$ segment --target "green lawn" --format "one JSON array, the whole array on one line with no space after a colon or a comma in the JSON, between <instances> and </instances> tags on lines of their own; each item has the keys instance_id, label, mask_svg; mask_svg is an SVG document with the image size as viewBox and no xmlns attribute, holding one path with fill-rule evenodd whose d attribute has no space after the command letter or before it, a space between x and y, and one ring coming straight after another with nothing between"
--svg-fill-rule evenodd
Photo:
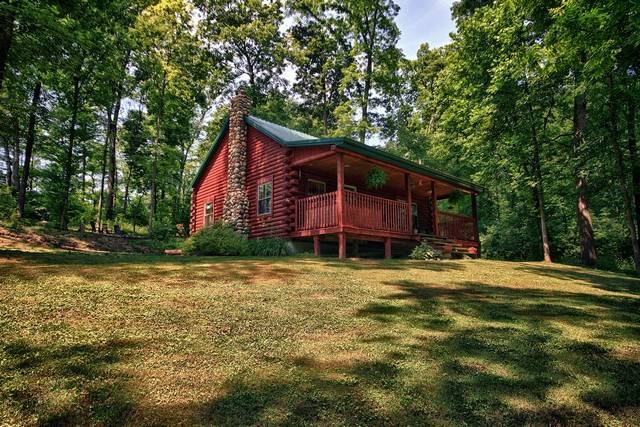
<instances>
[{"instance_id":1,"label":"green lawn","mask_svg":"<svg viewBox=\"0 0 640 427\"><path fill-rule=\"evenodd\" d=\"M308 258L262 259L185 258L52 252L0 251L0 419L7 424L302 424L306 423L333 424L571 424L640 425L640 281L625 276L558 265L464 260L423 263L407 261L346 261Z\"/></svg>"}]
</instances>

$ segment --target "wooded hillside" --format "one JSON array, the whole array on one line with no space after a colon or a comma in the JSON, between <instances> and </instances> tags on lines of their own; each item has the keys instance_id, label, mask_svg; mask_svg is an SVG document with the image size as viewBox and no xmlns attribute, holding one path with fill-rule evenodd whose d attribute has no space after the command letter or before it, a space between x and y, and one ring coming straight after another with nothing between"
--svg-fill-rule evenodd
<instances>
[{"instance_id":1,"label":"wooded hillside","mask_svg":"<svg viewBox=\"0 0 640 427\"><path fill-rule=\"evenodd\" d=\"M242 84L253 100L253 115L315 135L349 135L359 140L384 143L387 149L414 161L423 162L472 179L488 187L480 199L480 230L485 256L508 259L579 260L582 264L637 271L640 264L640 162L637 151L640 49L640 4L613 0L460 0L453 3L452 13L458 27L451 44L436 49L424 43L413 60L398 48L397 4L391 0L112 0L6 0L0 4L0 219L14 223L44 221L63 229L68 227L145 229L160 238L188 228L190 181L221 126L230 96ZM463 213L471 208L453 198L447 207Z\"/></svg>"}]
</instances>

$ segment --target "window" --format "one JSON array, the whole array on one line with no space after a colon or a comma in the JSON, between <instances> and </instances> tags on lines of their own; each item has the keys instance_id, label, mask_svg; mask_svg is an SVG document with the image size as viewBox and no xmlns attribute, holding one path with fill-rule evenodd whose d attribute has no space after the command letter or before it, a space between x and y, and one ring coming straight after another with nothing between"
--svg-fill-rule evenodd
<instances>
[{"instance_id":1,"label":"window","mask_svg":"<svg viewBox=\"0 0 640 427\"><path fill-rule=\"evenodd\" d=\"M352 185L345 185L347 184L343 185L344 190L352 191L353 192L357 192L357 187Z\"/></svg>"},{"instance_id":2,"label":"window","mask_svg":"<svg viewBox=\"0 0 640 427\"><path fill-rule=\"evenodd\" d=\"M204 225L208 227L209 226L211 226L214 222L214 204L211 202L209 202L205 204L204 209Z\"/></svg>"},{"instance_id":3,"label":"window","mask_svg":"<svg viewBox=\"0 0 640 427\"><path fill-rule=\"evenodd\" d=\"M312 179L308 179L307 183L308 187L307 193L311 196L326 193L326 183L322 181Z\"/></svg>"},{"instance_id":4,"label":"window","mask_svg":"<svg viewBox=\"0 0 640 427\"><path fill-rule=\"evenodd\" d=\"M272 213L272 182L265 182L258 185L258 215L264 215Z\"/></svg>"}]
</instances>

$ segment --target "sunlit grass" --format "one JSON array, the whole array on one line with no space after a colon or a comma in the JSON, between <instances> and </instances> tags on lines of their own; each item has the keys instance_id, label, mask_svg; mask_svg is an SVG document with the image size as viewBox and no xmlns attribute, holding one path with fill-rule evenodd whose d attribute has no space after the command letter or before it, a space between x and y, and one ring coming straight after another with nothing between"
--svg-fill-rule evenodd
<instances>
[{"instance_id":1,"label":"sunlit grass","mask_svg":"<svg viewBox=\"0 0 640 427\"><path fill-rule=\"evenodd\" d=\"M232 259L5 251L0 253L0 419L9 424L112 423L145 424L429 424L579 424L638 425L640 419L640 281L629 277L565 266L484 261L446 261L427 263L404 261L346 261L295 257L283 259Z\"/></svg>"}]
</instances>

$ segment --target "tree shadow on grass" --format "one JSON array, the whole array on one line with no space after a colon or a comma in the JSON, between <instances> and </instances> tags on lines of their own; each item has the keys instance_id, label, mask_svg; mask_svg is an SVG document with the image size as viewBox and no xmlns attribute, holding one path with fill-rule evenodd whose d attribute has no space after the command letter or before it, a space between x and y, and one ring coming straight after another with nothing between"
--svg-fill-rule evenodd
<instances>
[{"instance_id":1,"label":"tree shadow on grass","mask_svg":"<svg viewBox=\"0 0 640 427\"><path fill-rule=\"evenodd\" d=\"M0 354L3 362L0 366L0 397L4 402L4 406L12 408L25 419L36 418L38 425L80 425L93 424L112 425L121 424L133 410L138 393L131 385L129 376L117 370L115 366L139 347L139 343L129 340L110 340L104 343L90 344L38 346L23 340L15 340L2 345Z\"/></svg>"},{"instance_id":2,"label":"tree shadow on grass","mask_svg":"<svg viewBox=\"0 0 640 427\"><path fill-rule=\"evenodd\" d=\"M28 252L9 250L0 250L0 258L21 261L0 266L0 274L11 274L24 280L28 280L43 276L62 275L72 275L91 281L106 278L110 275L115 275L119 278L125 275L128 282L152 283L157 284L164 283L185 286L192 285L198 279L221 282L249 282L255 284L265 280L282 280L303 273L292 268L284 267L274 264L272 259L267 258L227 257L173 257L153 255L113 254L100 254L68 252Z\"/></svg>"},{"instance_id":3,"label":"tree shadow on grass","mask_svg":"<svg viewBox=\"0 0 640 427\"><path fill-rule=\"evenodd\" d=\"M333 267L359 271L384 270L402 271L409 270L422 270L438 272L450 271L455 270L460 271L467 268L462 262L448 261L431 261L427 262L423 261L395 260L375 260L367 259L349 260L327 259L322 259L322 262L329 266Z\"/></svg>"},{"instance_id":4,"label":"tree shadow on grass","mask_svg":"<svg viewBox=\"0 0 640 427\"><path fill-rule=\"evenodd\" d=\"M640 322L638 299L621 296L596 295L534 289L519 289L468 282L450 286L427 284L407 280L389 283L396 291L360 309L357 316L368 317L389 327L406 326L428 333L416 343L407 344L383 334L378 341L369 338L365 343L372 345L392 345L405 358L417 360L421 357L439 362L441 373L432 397L439 407L444 408L448 418L458 423L481 424L601 424L598 410L616 416L626 410L637 411L640 404L640 361L621 358L611 349L576 336L567 336L556 322L586 329L600 329L611 345L616 335L640 345L640 336L633 337L628 331L629 325ZM575 406L554 403L550 398L552 392L568 384L572 384L570 391L583 403ZM598 386L588 386L576 380L577 376L590 378Z\"/></svg>"},{"instance_id":5,"label":"tree shadow on grass","mask_svg":"<svg viewBox=\"0 0 640 427\"><path fill-rule=\"evenodd\" d=\"M532 265L522 265L514 268L517 270L538 275L575 282L585 282L597 288L614 292L626 292L636 294L640 294L640 278L597 270L590 270L580 269L570 266L556 267Z\"/></svg>"},{"instance_id":6,"label":"tree shadow on grass","mask_svg":"<svg viewBox=\"0 0 640 427\"><path fill-rule=\"evenodd\" d=\"M595 295L533 289L518 289L467 282L449 287L406 280L389 284L395 291L358 310L357 317L380 323L378 332L366 334L358 341L359 354L349 359L330 356L308 356L287 360L268 378L244 373L227 382L225 393L198 409L205 421L218 425L273 424L296 425L313 423L351 425L375 424L417 425L434 424L509 425L601 425L603 413L623 420L625 411L637 412L640 401L640 361L620 358L613 349L579 336L567 336L555 322L586 328L603 328L608 332L629 321L640 321L636 304L623 296ZM558 389L574 398L557 400L554 396Z\"/></svg>"},{"instance_id":7,"label":"tree shadow on grass","mask_svg":"<svg viewBox=\"0 0 640 427\"><path fill-rule=\"evenodd\" d=\"M240 379L229 383L223 396L206 404L202 412L206 421L216 425L306 425L319 423L325 425L404 425L432 423L436 421L429 413L421 410L419 406L408 404L400 411L391 407L382 407L369 397L371 393L393 393L400 388L399 381L401 372L394 362L382 361L359 361L337 366L327 366L312 358L304 357L291 361L294 375L280 376L274 380Z\"/></svg>"}]
</instances>

